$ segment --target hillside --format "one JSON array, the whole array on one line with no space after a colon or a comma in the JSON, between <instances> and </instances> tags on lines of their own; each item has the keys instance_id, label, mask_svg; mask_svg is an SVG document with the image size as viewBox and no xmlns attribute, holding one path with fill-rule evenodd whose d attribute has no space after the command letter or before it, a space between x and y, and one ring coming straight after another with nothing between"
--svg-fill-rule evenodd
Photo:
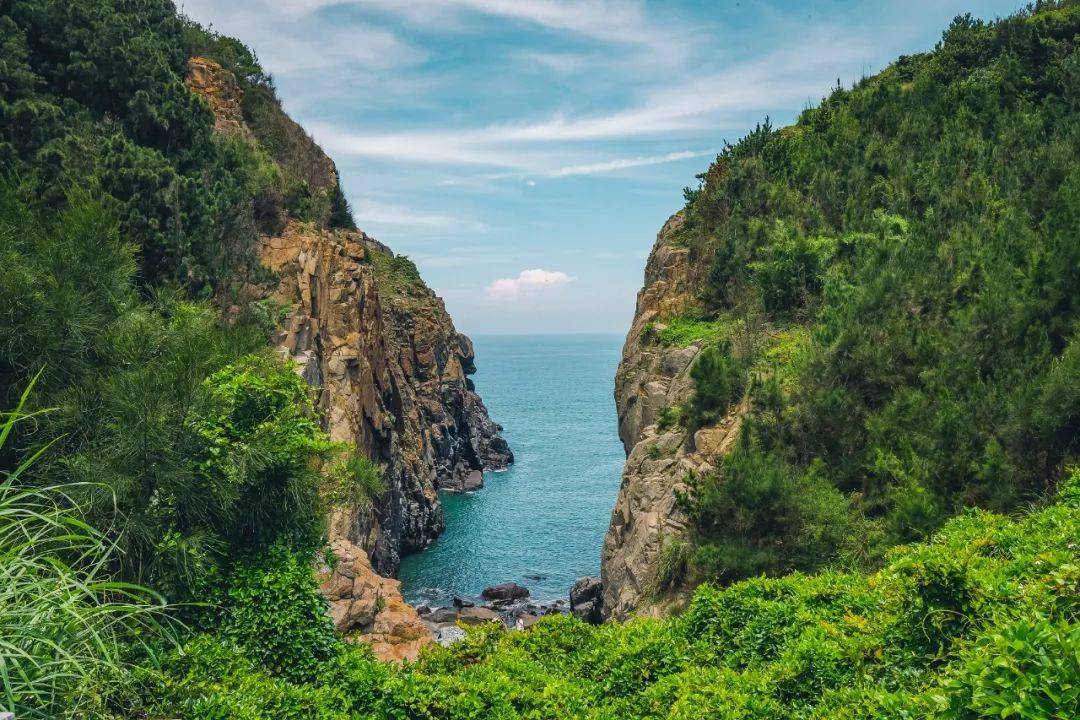
<instances>
[{"instance_id":1,"label":"hillside","mask_svg":"<svg viewBox=\"0 0 1080 720\"><path fill-rule=\"evenodd\" d=\"M0 401L6 410L20 405L26 417L9 428L0 444L0 466L7 475L39 448L49 450L19 477L32 488L48 488L72 521L100 528L105 578L149 588L170 603L202 602L233 573L236 561L283 547L303 558L319 553L329 613L340 631L364 637L389 659L414 655L431 637L391 580L402 554L427 546L444 528L438 490L480 486L484 470L504 468L513 457L467 377L475 370L473 348L410 262L356 228L334 163L282 109L271 80L245 46L178 16L172 2L60 2L25 0L0 7L0 158ZM3 620L4 633L21 622L17 607ZM17 539L20 527L5 520L0 536Z\"/></svg>"},{"instance_id":2,"label":"hillside","mask_svg":"<svg viewBox=\"0 0 1080 720\"><path fill-rule=\"evenodd\" d=\"M695 584L830 567L876 568L890 545L921 539L966 506L1012 512L1050 493L1080 452L1080 190L1077 40L1080 6L1062 1L994 23L958 17L932 52L906 57L850 89L837 88L793 126L777 129L766 122L724 152L686 195L686 206L665 225L651 254L616 384L621 436L629 454L623 486L603 551L606 611L618 617L680 605Z\"/></svg>"},{"instance_id":3,"label":"hillside","mask_svg":"<svg viewBox=\"0 0 1080 720\"><path fill-rule=\"evenodd\" d=\"M658 718L867 719L1076 718L1080 713L1080 23L1078 0L1047 1L993 24L958 17L938 46L830 95L787 129L764 124L721 154L658 235L616 380L619 432L629 457L603 552L604 624L552 615L519 632L487 622L450 647L436 647L390 577L402 553L425 546L442 528L438 488L473 488L512 457L470 383L474 352L410 262L355 228L332 160L282 111L270 79L243 45L184 20L168 0L20 0L0 5L0 213L0 437L0 707L23 718L258 719Z\"/></svg>"}]
</instances>

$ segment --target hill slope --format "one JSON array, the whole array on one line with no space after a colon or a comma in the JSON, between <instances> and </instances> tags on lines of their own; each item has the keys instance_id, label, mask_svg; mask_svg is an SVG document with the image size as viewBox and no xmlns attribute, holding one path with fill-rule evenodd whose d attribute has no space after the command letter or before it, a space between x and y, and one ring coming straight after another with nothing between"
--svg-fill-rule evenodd
<instances>
[{"instance_id":1,"label":"hill slope","mask_svg":"<svg viewBox=\"0 0 1080 720\"><path fill-rule=\"evenodd\" d=\"M1080 450L1080 112L1080 5L1056 1L992 24L958 17L932 52L903 58L849 90L839 88L787 129L763 125L721 154L687 196L687 206L666 225L651 256L617 382L620 430L631 457L604 550L606 608L617 617L679 601L696 582L818 568L835 561L873 568L890 545L923 537L966 506L1009 512L1051 491Z\"/></svg>"},{"instance_id":2,"label":"hill slope","mask_svg":"<svg viewBox=\"0 0 1080 720\"><path fill-rule=\"evenodd\" d=\"M0 160L0 401L9 409L40 371L28 409L52 408L37 424L21 423L0 457L3 469L14 468L22 450L52 442L50 452L34 469L35 483L67 485L82 518L106 531L119 550L111 559L113 577L148 584L175 602L202 598L208 581L229 572L236 557L288 542L307 552L324 539L348 558L363 581L328 575L339 630L371 632L382 622L373 608L398 603L395 584L377 576L395 573L402 554L428 545L444 528L438 488L478 487L485 469L505 467L513 457L466 376L475 371L471 341L457 332L442 302L423 282L412 263L356 229L334 163L282 109L271 80L247 48L183 18L169 0L86 2L19 0L0 6ZM219 401L232 409L214 408L212 429L200 414ZM312 392L281 375L302 374ZM278 420L289 426L279 437L267 430Z\"/></svg>"}]
</instances>

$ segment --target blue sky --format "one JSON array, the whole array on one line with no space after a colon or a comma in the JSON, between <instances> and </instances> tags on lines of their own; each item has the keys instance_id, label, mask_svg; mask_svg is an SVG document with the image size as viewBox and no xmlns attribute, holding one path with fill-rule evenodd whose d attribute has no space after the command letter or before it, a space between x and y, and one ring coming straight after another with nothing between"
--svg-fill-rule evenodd
<instances>
[{"instance_id":1,"label":"blue sky","mask_svg":"<svg viewBox=\"0 0 1080 720\"><path fill-rule=\"evenodd\" d=\"M274 77L287 111L307 128L336 161L360 227L416 262L428 284L444 297L459 329L469 333L624 332L629 325L647 254L660 226L682 203L682 189L703 171L725 140L735 141L768 114L776 125L787 124L840 80L844 84L880 69L898 55L931 48L954 15L965 11L988 19L1015 11L1022 0L771 0L201 0L177 0L187 15L248 43Z\"/></svg>"}]
</instances>

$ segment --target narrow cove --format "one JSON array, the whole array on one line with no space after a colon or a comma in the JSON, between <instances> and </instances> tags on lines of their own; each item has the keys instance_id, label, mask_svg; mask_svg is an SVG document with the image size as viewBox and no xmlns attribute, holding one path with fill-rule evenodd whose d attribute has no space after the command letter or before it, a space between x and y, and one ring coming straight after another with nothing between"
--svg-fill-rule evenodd
<instances>
[{"instance_id":1,"label":"narrow cove","mask_svg":"<svg viewBox=\"0 0 1080 720\"><path fill-rule=\"evenodd\" d=\"M512 581L529 589L533 601L546 602L565 597L572 582L582 576L599 574L600 550L620 481L624 452L618 437L612 383L620 355L621 335L502 335L474 336L478 369L474 381L493 419L504 426L504 436L516 455L516 462L508 471L486 474L484 487L479 492L462 494L442 493L447 530L430 548L404 558L399 573L405 598L412 604L449 605L454 596L475 597L487 586Z\"/></svg>"}]
</instances>

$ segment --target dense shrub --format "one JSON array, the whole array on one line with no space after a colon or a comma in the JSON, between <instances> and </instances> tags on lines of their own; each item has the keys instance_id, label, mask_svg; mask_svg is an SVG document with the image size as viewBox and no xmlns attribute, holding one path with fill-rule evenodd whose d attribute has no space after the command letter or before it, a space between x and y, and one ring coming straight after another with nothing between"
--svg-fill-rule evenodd
<instances>
[{"instance_id":1,"label":"dense shrub","mask_svg":"<svg viewBox=\"0 0 1080 720\"><path fill-rule=\"evenodd\" d=\"M686 224L680 235L695 262L711 263L700 297L704 313L730 328L718 338L697 332L694 341L721 346L698 361L690 427L717 420L736 389L749 385L762 477L781 459L797 477L819 462L812 474L845 493L881 539L867 554L880 557L882 547L924 537L965 506L1004 510L1020 507L1050 491L1079 450L1076 344L1080 325L1080 121L1077 78L1080 3L1043 1L1013 17L990 23L959 16L932 52L906 57L850 89L838 88L789 128L777 129L767 122L721 153L698 187L687 193ZM795 362L767 363L762 356L740 354L742 368L725 359L724 343L741 334L765 338L766 351L784 333L806 339ZM706 553L751 556L760 552L752 539ZM776 572L800 563L789 557L776 564ZM687 321L663 320L672 327L687 327Z\"/></svg>"},{"instance_id":2,"label":"dense shrub","mask_svg":"<svg viewBox=\"0 0 1080 720\"><path fill-rule=\"evenodd\" d=\"M981 717L1066 719L1080 711L1077 621L1080 610L1080 573L1074 543L1080 532L1080 472L1074 472L1055 503L1018 520L974 510L950 521L927 542L895 548L882 570L872 573L831 573L750 579L723 588L702 584L683 616L592 626L562 615L546 618L526 632L507 632L497 624L471 629L465 641L426 653L419 662L396 669L372 661L363 648L340 646L330 654L304 657L300 646L326 624L307 604L314 595L297 559L253 565L241 584L243 637L254 638L254 651L207 635L189 644L154 688L162 708L188 708L183 718L262 717L273 710L285 717L364 718L642 718L917 718L956 720ZM260 648L312 671L308 682L297 683L257 668ZM282 598L286 585L298 601ZM308 630L280 625L285 619ZM275 634L297 642L282 645Z\"/></svg>"},{"instance_id":3,"label":"dense shrub","mask_svg":"<svg viewBox=\"0 0 1080 720\"><path fill-rule=\"evenodd\" d=\"M763 573L776 574L819 566L822 559L834 556L851 535L854 523L845 497L821 476L819 465L805 470L790 465L774 454L764 452L751 443L749 433L744 433L735 449L725 458L721 472L688 477L689 492L680 500L698 529L700 543L695 560L696 570L706 578L730 581Z\"/></svg>"},{"instance_id":4,"label":"dense shrub","mask_svg":"<svg viewBox=\"0 0 1080 720\"><path fill-rule=\"evenodd\" d=\"M130 671L130 646L158 640L164 611L158 597L142 587L110 580L108 566L115 549L104 535L79 520L79 508L72 501L73 486L39 487L26 482L34 463L49 450L47 446L25 456L16 453L10 463L0 463L0 691L0 710L17 713L21 717L85 716L100 710L101 698L123 684L123 674ZM23 410L34 383L29 384L15 410L0 414L0 448L6 447L17 424L35 420Z\"/></svg>"},{"instance_id":5,"label":"dense shrub","mask_svg":"<svg viewBox=\"0 0 1080 720\"><path fill-rule=\"evenodd\" d=\"M742 362L732 354L730 343L725 342L715 346L709 346L702 350L695 360L690 372L695 388L695 392L682 417L692 431L700 426L717 423L727 412L729 407L741 397L745 388L746 372Z\"/></svg>"}]
</instances>

